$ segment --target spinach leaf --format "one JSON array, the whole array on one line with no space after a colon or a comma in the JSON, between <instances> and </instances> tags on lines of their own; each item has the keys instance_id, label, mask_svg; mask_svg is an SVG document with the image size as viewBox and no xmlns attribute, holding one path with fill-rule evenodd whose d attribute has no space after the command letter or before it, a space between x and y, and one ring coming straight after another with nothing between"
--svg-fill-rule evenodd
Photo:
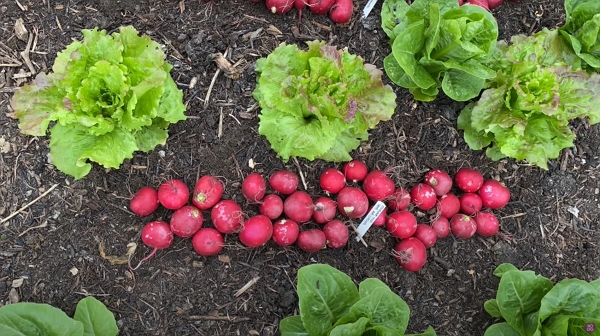
<instances>
[{"instance_id":1,"label":"spinach leaf","mask_svg":"<svg viewBox=\"0 0 600 336\"><path fill-rule=\"evenodd\" d=\"M6 305L0 308L0 335L7 336L20 336L24 335L33 336L84 336L84 327L81 322L73 320L61 310L50 305L25 302Z\"/></svg>"},{"instance_id":2,"label":"spinach leaf","mask_svg":"<svg viewBox=\"0 0 600 336\"><path fill-rule=\"evenodd\" d=\"M487 313L491 316L497 318L501 318L502 316L498 306L497 301L496 299L489 299L491 300L487 300L484 304L484 308Z\"/></svg>"},{"instance_id":3,"label":"spinach leaf","mask_svg":"<svg viewBox=\"0 0 600 336\"><path fill-rule=\"evenodd\" d=\"M436 333L434 329L430 326L429 326L424 333L418 334L407 334L404 336L436 336Z\"/></svg>"},{"instance_id":4,"label":"spinach leaf","mask_svg":"<svg viewBox=\"0 0 600 336\"><path fill-rule=\"evenodd\" d=\"M118 328L114 316L107 308L104 304L93 297L89 296L78 302L74 316L74 320L81 322L83 324L85 336L116 336L118 333Z\"/></svg>"},{"instance_id":5,"label":"spinach leaf","mask_svg":"<svg viewBox=\"0 0 600 336\"><path fill-rule=\"evenodd\" d=\"M291 316L281 320L279 326L280 331L282 336L309 336L309 334L304 327L301 316L297 315L295 316Z\"/></svg>"},{"instance_id":6,"label":"spinach leaf","mask_svg":"<svg viewBox=\"0 0 600 336\"><path fill-rule=\"evenodd\" d=\"M491 326L485 331L484 336L520 336L519 332L512 327L512 326L505 322L501 323L498 323Z\"/></svg>"},{"instance_id":7,"label":"spinach leaf","mask_svg":"<svg viewBox=\"0 0 600 336\"><path fill-rule=\"evenodd\" d=\"M549 317L555 315L566 315L583 316L584 313L593 311L597 308L600 301L600 293L591 285L585 281L578 279L566 279L555 285L543 298L541 302L539 317L540 322L544 322Z\"/></svg>"}]
</instances>

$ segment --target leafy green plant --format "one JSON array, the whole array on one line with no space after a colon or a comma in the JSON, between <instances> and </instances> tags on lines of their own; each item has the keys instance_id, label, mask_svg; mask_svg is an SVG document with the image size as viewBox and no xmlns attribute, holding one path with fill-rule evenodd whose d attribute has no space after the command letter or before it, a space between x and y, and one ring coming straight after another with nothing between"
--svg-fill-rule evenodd
<instances>
[{"instance_id":1,"label":"leafy green plant","mask_svg":"<svg viewBox=\"0 0 600 336\"><path fill-rule=\"evenodd\" d=\"M280 331L282 336L297 336L301 335L312 336L358 336L365 335L400 336L405 334L410 314L407 304L386 285L376 278L369 278L360 283L358 290L351 278L342 272L326 264L312 264L301 268L298 272L297 292L299 299L300 315L288 317L280 321ZM435 331L430 327L420 336L436 336Z\"/></svg>"},{"instance_id":2,"label":"leafy green plant","mask_svg":"<svg viewBox=\"0 0 600 336\"><path fill-rule=\"evenodd\" d=\"M591 124L600 123L600 74L589 74L582 70L575 71L565 64L574 62L577 57L561 40L556 30L544 30L532 36L516 35L511 40L511 44L499 43L496 51L489 64L497 71L497 77L487 82L487 87L478 101L467 105L458 118L458 128L464 131L464 138L471 149L478 150L488 147L485 154L495 160L507 157L526 161L547 170L547 160L558 157L562 149L573 146L575 135L569 128L569 121L577 118L588 117Z\"/></svg>"},{"instance_id":3,"label":"leafy green plant","mask_svg":"<svg viewBox=\"0 0 600 336\"><path fill-rule=\"evenodd\" d=\"M496 298L485 302L484 308L491 316L504 319L505 322L498 323L491 326L485 331L485 336L555 336L600 335L600 329L592 326L600 326L600 279L589 283L579 279L565 279L554 285L550 280L531 271L521 271L511 264L500 264L493 273L500 278Z\"/></svg>"},{"instance_id":4,"label":"leafy green plant","mask_svg":"<svg viewBox=\"0 0 600 336\"><path fill-rule=\"evenodd\" d=\"M596 0L565 0L566 21L564 26L559 29L566 42L570 45L581 61L571 65L577 68L581 67L589 72L600 71L600 2Z\"/></svg>"},{"instance_id":5,"label":"leafy green plant","mask_svg":"<svg viewBox=\"0 0 600 336\"><path fill-rule=\"evenodd\" d=\"M259 133L265 136L273 148L284 161L288 161L290 157L303 157L309 160L320 159L339 162L351 160L349 152L359 146L361 140L368 140L368 130L374 128L381 120L389 120L393 114L396 106L396 96L392 89L381 81L382 72L372 65L363 63L363 59L350 53L346 50L339 50L320 41L307 42L308 51L299 50L297 46L282 44L267 57L258 60L256 68L258 84L253 93L261 108L259 127Z\"/></svg>"},{"instance_id":6,"label":"leafy green plant","mask_svg":"<svg viewBox=\"0 0 600 336\"><path fill-rule=\"evenodd\" d=\"M384 59L384 69L389 78L396 84L409 90L416 100L431 101L436 98L441 88L446 95L456 101L466 101L478 96L484 87L485 81L495 77L495 72L485 64L495 47L498 36L498 27L493 15L479 6L471 5L459 6L457 0L416 0L409 6L402 0L385 0L382 9L382 27L390 39L392 53Z\"/></svg>"},{"instance_id":7,"label":"leafy green plant","mask_svg":"<svg viewBox=\"0 0 600 336\"><path fill-rule=\"evenodd\" d=\"M35 335L54 336L114 336L118 334L118 330L114 316L103 303L90 296L79 301L72 319L61 310L50 305L26 302L6 305L0 308L0 335L7 336Z\"/></svg>"},{"instance_id":8,"label":"leafy green plant","mask_svg":"<svg viewBox=\"0 0 600 336\"><path fill-rule=\"evenodd\" d=\"M25 86L14 95L11 104L20 122L19 127L22 133L37 136L44 136L51 121L57 121L50 129L50 154L52 163L61 171L78 179L87 175L91 169L88 159L107 168L118 168L125 159L131 158L136 150L147 152L164 143L168 136L167 127L171 124L185 119L182 95L169 73L173 66L166 62L161 46L146 36L140 37L134 27L121 27L119 31L108 36L104 30L83 30L83 40L74 42L57 55L51 74L39 74L33 83Z\"/></svg>"}]
</instances>

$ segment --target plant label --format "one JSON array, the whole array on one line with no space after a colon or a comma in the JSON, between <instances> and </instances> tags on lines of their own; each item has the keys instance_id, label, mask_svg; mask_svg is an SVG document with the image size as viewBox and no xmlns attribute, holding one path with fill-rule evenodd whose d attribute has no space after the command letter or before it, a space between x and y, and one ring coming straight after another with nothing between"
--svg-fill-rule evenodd
<instances>
[{"instance_id":1,"label":"plant label","mask_svg":"<svg viewBox=\"0 0 600 336\"><path fill-rule=\"evenodd\" d=\"M372 225L374 222L386 207L384 203L380 201L377 201L371 210L367 214L360 224L357 229L358 235L356 238L356 241L359 242L360 240Z\"/></svg>"}]
</instances>

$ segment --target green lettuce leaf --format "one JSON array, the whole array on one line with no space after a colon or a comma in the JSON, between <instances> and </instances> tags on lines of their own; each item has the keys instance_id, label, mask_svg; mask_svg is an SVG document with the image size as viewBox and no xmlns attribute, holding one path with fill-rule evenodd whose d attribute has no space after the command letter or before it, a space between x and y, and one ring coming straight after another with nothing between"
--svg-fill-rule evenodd
<instances>
[{"instance_id":1,"label":"green lettuce leaf","mask_svg":"<svg viewBox=\"0 0 600 336\"><path fill-rule=\"evenodd\" d=\"M19 129L27 135L44 136L52 122L57 121L50 129L50 155L52 162L59 170L78 179L87 175L92 167L90 162L95 162L107 168L117 168L137 150L148 152L167 140L169 124L185 120L185 107L182 101L183 95L169 74L172 66L166 62L161 46L146 36L138 36L138 32L132 27L121 27L118 32L108 35L105 31L83 30L83 40L74 42L58 54L52 68L54 73L38 75L32 84L25 86L14 95L11 103L19 122Z\"/></svg>"},{"instance_id":2,"label":"green lettuce leaf","mask_svg":"<svg viewBox=\"0 0 600 336\"><path fill-rule=\"evenodd\" d=\"M589 72L596 72L600 70L600 2L595 0L565 0L566 21L564 26L558 29L566 42L581 60L581 64L573 64L580 67Z\"/></svg>"},{"instance_id":3,"label":"green lettuce leaf","mask_svg":"<svg viewBox=\"0 0 600 336\"><path fill-rule=\"evenodd\" d=\"M103 303L91 296L88 296L78 302L73 319L82 323L84 328L83 336L116 336L118 333L118 328L114 316Z\"/></svg>"},{"instance_id":4,"label":"green lettuce leaf","mask_svg":"<svg viewBox=\"0 0 600 336\"><path fill-rule=\"evenodd\" d=\"M0 307L0 335L7 336L37 335L54 336L84 336L84 327L82 323L72 319L59 309L46 304L42 304L26 302L10 304Z\"/></svg>"}]
</instances>

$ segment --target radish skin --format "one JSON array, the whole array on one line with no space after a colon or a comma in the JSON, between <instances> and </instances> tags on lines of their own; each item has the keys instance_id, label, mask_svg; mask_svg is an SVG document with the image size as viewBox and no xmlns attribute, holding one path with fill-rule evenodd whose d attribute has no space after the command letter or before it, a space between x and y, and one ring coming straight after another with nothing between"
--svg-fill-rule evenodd
<instances>
[{"instance_id":1,"label":"radish skin","mask_svg":"<svg viewBox=\"0 0 600 336\"><path fill-rule=\"evenodd\" d=\"M372 225L380 227L385 225L386 224L387 212L387 208L385 208L375 220ZM373 206L370 206L367 212L368 213L372 210Z\"/></svg>"},{"instance_id":2,"label":"radish skin","mask_svg":"<svg viewBox=\"0 0 600 336\"><path fill-rule=\"evenodd\" d=\"M448 219L453 217L455 215L460 211L460 202L459 198L452 194L447 194L438 198L437 208L440 215Z\"/></svg>"},{"instance_id":3,"label":"radish skin","mask_svg":"<svg viewBox=\"0 0 600 336\"><path fill-rule=\"evenodd\" d=\"M323 227L323 231L325 235L327 242L328 246L333 249L337 249L342 247L346 245L349 237L349 231L346 225L342 221L338 220L332 220Z\"/></svg>"},{"instance_id":4,"label":"radish skin","mask_svg":"<svg viewBox=\"0 0 600 336\"><path fill-rule=\"evenodd\" d=\"M469 215L473 215L480 211L482 207L482 201L479 195L475 193L465 193L459 198L460 204L460 209L463 214Z\"/></svg>"},{"instance_id":5,"label":"radish skin","mask_svg":"<svg viewBox=\"0 0 600 336\"><path fill-rule=\"evenodd\" d=\"M333 220L337 212L337 206L335 202L331 199L326 197L319 197L314 203L314 208L312 216L314 221L320 224L325 224L328 222Z\"/></svg>"},{"instance_id":6,"label":"radish skin","mask_svg":"<svg viewBox=\"0 0 600 336\"><path fill-rule=\"evenodd\" d=\"M394 194L396 188L394 183L392 179L387 176L383 171L379 170L373 170L367 174L363 182L362 188L365 193L370 200L375 201L382 201L388 198Z\"/></svg>"},{"instance_id":7,"label":"radish skin","mask_svg":"<svg viewBox=\"0 0 600 336\"><path fill-rule=\"evenodd\" d=\"M265 0L266 7L274 14L281 14L281 15L285 14L290 11L294 3L294 0Z\"/></svg>"},{"instance_id":8,"label":"radish skin","mask_svg":"<svg viewBox=\"0 0 600 336\"><path fill-rule=\"evenodd\" d=\"M269 184L272 189L284 195L289 195L296 191L298 186L299 182L298 176L294 173L290 171L286 170L281 170L272 174L269 179Z\"/></svg>"},{"instance_id":9,"label":"radish skin","mask_svg":"<svg viewBox=\"0 0 600 336\"><path fill-rule=\"evenodd\" d=\"M160 203L158 197L158 192L154 188L148 187L144 187L139 190L136 193L133 197L130 202L130 208L133 213L139 216L143 217L147 216L151 214L158 209Z\"/></svg>"},{"instance_id":10,"label":"radish skin","mask_svg":"<svg viewBox=\"0 0 600 336\"><path fill-rule=\"evenodd\" d=\"M397 261L406 271L415 272L419 271L426 263L427 257L426 249L423 243L418 239L414 237L412 237L402 240L395 245L393 253Z\"/></svg>"},{"instance_id":11,"label":"radish skin","mask_svg":"<svg viewBox=\"0 0 600 336\"><path fill-rule=\"evenodd\" d=\"M309 194L303 191L296 191L287 197L284 202L284 214L289 218L300 224L300 223L304 223L309 221L313 214L314 205L312 199Z\"/></svg>"},{"instance_id":12,"label":"radish skin","mask_svg":"<svg viewBox=\"0 0 600 336\"><path fill-rule=\"evenodd\" d=\"M222 185L221 181L210 175L205 175L200 178L197 182L194 188L193 193L192 202L198 209L203 210L207 210L211 208L220 201L224 190L223 183Z\"/></svg>"},{"instance_id":13,"label":"radish skin","mask_svg":"<svg viewBox=\"0 0 600 336\"><path fill-rule=\"evenodd\" d=\"M211 219L214 226L218 231L224 234L229 234L234 232L241 224L243 220L243 215L241 207L235 202L231 200L222 200L213 207L211 211Z\"/></svg>"},{"instance_id":14,"label":"radish skin","mask_svg":"<svg viewBox=\"0 0 600 336\"><path fill-rule=\"evenodd\" d=\"M272 220L279 218L283 212L283 200L278 195L272 194L268 194L270 195L266 195L259 206L259 213L266 216Z\"/></svg>"},{"instance_id":15,"label":"radish skin","mask_svg":"<svg viewBox=\"0 0 600 336\"><path fill-rule=\"evenodd\" d=\"M307 5L310 11L318 15L323 15L328 13L335 2L335 0L307 0Z\"/></svg>"},{"instance_id":16,"label":"radish skin","mask_svg":"<svg viewBox=\"0 0 600 336\"><path fill-rule=\"evenodd\" d=\"M330 19L335 23L339 24L343 24L347 23L351 20L353 13L354 7L353 9L353 4L352 0L336 0L329 13Z\"/></svg>"},{"instance_id":17,"label":"radish skin","mask_svg":"<svg viewBox=\"0 0 600 336\"><path fill-rule=\"evenodd\" d=\"M484 179L482 175L479 171L473 169L467 168L461 168L455 175L455 181L457 185L461 190L465 192L472 193L477 192L483 183Z\"/></svg>"},{"instance_id":18,"label":"radish skin","mask_svg":"<svg viewBox=\"0 0 600 336\"><path fill-rule=\"evenodd\" d=\"M508 188L499 182L492 179L484 181L478 193L482 201L482 205L488 208L493 209L498 209L502 208L507 205L510 199L510 192Z\"/></svg>"},{"instance_id":19,"label":"radish skin","mask_svg":"<svg viewBox=\"0 0 600 336\"><path fill-rule=\"evenodd\" d=\"M401 211L389 214L386 220L386 227L392 236L397 237L397 238L404 239L411 237L416 231L418 226L416 217L411 213L407 211Z\"/></svg>"},{"instance_id":20,"label":"radish skin","mask_svg":"<svg viewBox=\"0 0 600 336\"><path fill-rule=\"evenodd\" d=\"M296 242L298 246L304 251L310 253L317 252L325 248L326 248L326 237L323 231L318 229L309 229L311 230L304 231L299 234Z\"/></svg>"},{"instance_id":21,"label":"radish skin","mask_svg":"<svg viewBox=\"0 0 600 336\"><path fill-rule=\"evenodd\" d=\"M451 177L445 172L441 170L430 170L426 175L424 179L424 183L432 187L434 190L437 196L441 196L447 194L451 190L453 182Z\"/></svg>"},{"instance_id":22,"label":"radish skin","mask_svg":"<svg viewBox=\"0 0 600 336\"><path fill-rule=\"evenodd\" d=\"M409 192L403 188L400 187L390 196L387 203L389 208L393 211L401 211L406 210L409 206L411 202L411 197Z\"/></svg>"},{"instance_id":23,"label":"radish skin","mask_svg":"<svg viewBox=\"0 0 600 336\"><path fill-rule=\"evenodd\" d=\"M173 242L173 234L168 224L163 221L158 220L149 223L144 226L141 232L141 238L143 243L147 246L153 248L152 252L140 261L136 267L132 268L129 259L128 266L132 271L137 269L145 262L152 258L156 253L160 249L165 249L171 246Z\"/></svg>"},{"instance_id":24,"label":"radish skin","mask_svg":"<svg viewBox=\"0 0 600 336\"><path fill-rule=\"evenodd\" d=\"M367 212L369 205L369 201L367 195L361 190L357 188L353 187L345 187L338 193L337 197L337 201L338 209L341 214L349 218L359 218L364 216Z\"/></svg>"},{"instance_id":25,"label":"radish skin","mask_svg":"<svg viewBox=\"0 0 600 336\"><path fill-rule=\"evenodd\" d=\"M414 237L418 239L424 244L425 248L429 248L431 247L436 243L437 239L437 234L435 230L433 228L426 224L419 224L414 234Z\"/></svg>"},{"instance_id":26,"label":"radish skin","mask_svg":"<svg viewBox=\"0 0 600 336\"><path fill-rule=\"evenodd\" d=\"M450 225L453 235L460 239L467 239L472 237L476 233L477 227L476 221L472 218L466 215L462 214L458 214L453 217L450 221Z\"/></svg>"},{"instance_id":27,"label":"radish skin","mask_svg":"<svg viewBox=\"0 0 600 336\"><path fill-rule=\"evenodd\" d=\"M322 189L328 194L336 194L342 189L346 186L346 178L342 172L334 168L331 168L324 171L320 176L319 182Z\"/></svg>"},{"instance_id":28,"label":"radish skin","mask_svg":"<svg viewBox=\"0 0 600 336\"><path fill-rule=\"evenodd\" d=\"M249 201L255 203L261 201L264 197L266 190L266 183L264 179L260 174L256 173L251 173L243 180L242 185L242 195Z\"/></svg>"},{"instance_id":29,"label":"radish skin","mask_svg":"<svg viewBox=\"0 0 600 336\"><path fill-rule=\"evenodd\" d=\"M450 224L448 219L444 217L439 217L431 223L431 226L436 233L437 238L440 239L446 238L449 235L450 231Z\"/></svg>"},{"instance_id":30,"label":"radish skin","mask_svg":"<svg viewBox=\"0 0 600 336\"><path fill-rule=\"evenodd\" d=\"M476 229L477 234L485 237L489 237L494 235L498 233L500 227L498 218L492 213L487 211L481 211L475 216L475 220L477 225L477 231Z\"/></svg>"},{"instance_id":31,"label":"radish skin","mask_svg":"<svg viewBox=\"0 0 600 336\"><path fill-rule=\"evenodd\" d=\"M173 179L165 182L160 185L158 189L157 196L161 204L166 208L172 210L176 210L184 206L187 202L189 198L189 190L185 183L180 180Z\"/></svg>"},{"instance_id":32,"label":"radish skin","mask_svg":"<svg viewBox=\"0 0 600 336\"><path fill-rule=\"evenodd\" d=\"M223 237L220 232L213 228L204 228L195 233L192 239L192 244L194 249L199 255L204 256L210 256L218 254L222 250L224 243Z\"/></svg>"},{"instance_id":33,"label":"radish skin","mask_svg":"<svg viewBox=\"0 0 600 336\"><path fill-rule=\"evenodd\" d=\"M280 246L287 246L291 245L295 243L298 237L299 233L299 225L295 221L287 219L282 219L273 223L273 233L272 238L275 243Z\"/></svg>"},{"instance_id":34,"label":"radish skin","mask_svg":"<svg viewBox=\"0 0 600 336\"><path fill-rule=\"evenodd\" d=\"M431 186L421 183L414 185L410 192L412 201L420 210L426 211L432 209L436 204L437 198L434 190Z\"/></svg>"},{"instance_id":35,"label":"radish skin","mask_svg":"<svg viewBox=\"0 0 600 336\"><path fill-rule=\"evenodd\" d=\"M362 162L357 160L353 160L343 165L342 170L347 180L349 180L355 183L359 182L364 180L368 173L368 169L366 165Z\"/></svg>"},{"instance_id":36,"label":"radish skin","mask_svg":"<svg viewBox=\"0 0 600 336\"><path fill-rule=\"evenodd\" d=\"M242 243L247 247L254 248L259 247L263 245L272 238L273 228L271 220L267 217L263 215L257 215L250 218L242 224L242 229L239 234L239 238Z\"/></svg>"},{"instance_id":37,"label":"radish skin","mask_svg":"<svg viewBox=\"0 0 600 336\"><path fill-rule=\"evenodd\" d=\"M170 230L176 235L182 238L188 238L193 236L203 225L203 220L204 220L202 212L194 206L189 205L181 208L175 211L171 217L170 222Z\"/></svg>"}]
</instances>

